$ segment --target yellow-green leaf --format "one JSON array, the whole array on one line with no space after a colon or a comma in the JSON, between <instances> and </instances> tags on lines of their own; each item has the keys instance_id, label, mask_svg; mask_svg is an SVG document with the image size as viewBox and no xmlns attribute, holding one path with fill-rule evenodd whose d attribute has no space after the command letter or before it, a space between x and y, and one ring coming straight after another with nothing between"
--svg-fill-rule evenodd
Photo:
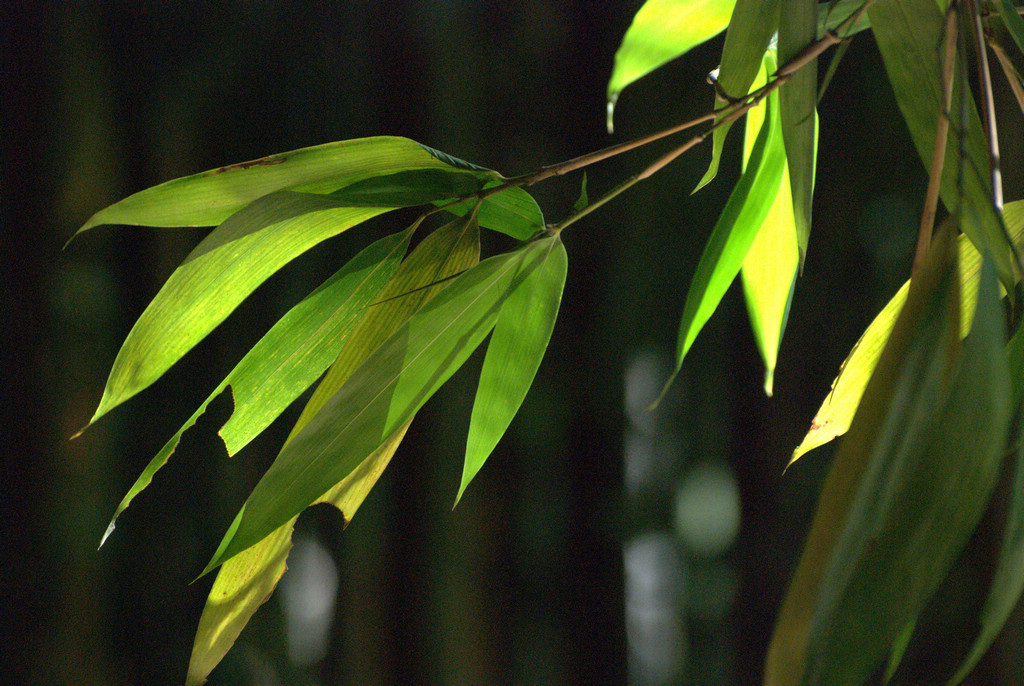
<instances>
[{"instance_id":1,"label":"yellow-green leaf","mask_svg":"<svg viewBox=\"0 0 1024 686\"><path fill-rule=\"evenodd\" d=\"M615 56L615 62L607 90L608 105L607 126L612 131L614 107L620 93L625 87L659 67L715 36L726 28L736 0L647 0L634 17Z\"/></svg>"},{"instance_id":2,"label":"yellow-green leaf","mask_svg":"<svg viewBox=\"0 0 1024 686\"><path fill-rule=\"evenodd\" d=\"M216 397L229 387L233 404L232 414L220 431L229 455L233 455L267 427L288 405L311 385L335 359L356 323L394 273L402 259L417 223L407 230L380 240L362 251L327 281L292 309L252 348L151 461L119 504L103 537L103 542L112 533L117 518L148 484L173 453L183 433L192 426Z\"/></svg>"},{"instance_id":3,"label":"yellow-green leaf","mask_svg":"<svg viewBox=\"0 0 1024 686\"><path fill-rule=\"evenodd\" d=\"M509 291L538 266L550 249L551 237L529 243L514 252L487 259L453 281L412 316L398 330L375 350L301 430L294 434L248 498L206 571L258 542L311 503L320 494L346 476L413 415L463 363L488 334Z\"/></svg>"},{"instance_id":4,"label":"yellow-green leaf","mask_svg":"<svg viewBox=\"0 0 1024 686\"><path fill-rule=\"evenodd\" d=\"M786 323L799 265L799 255L788 174L788 166L784 166L776 196L744 259L741 274L747 308L756 342L766 368L764 389L771 397L778 351ZM748 160L758 133L763 125L768 104L763 102L748 112L745 125L744 167ZM768 74L775 71L775 60L771 50L765 54L762 69L754 83L754 89L765 82Z\"/></svg>"},{"instance_id":5,"label":"yellow-green leaf","mask_svg":"<svg viewBox=\"0 0 1024 686\"><path fill-rule=\"evenodd\" d=\"M846 432L858 406L867 381L873 370L907 294L907 284L903 285L867 328L844 361L830 391L813 419L810 429L791 457L790 464L809 451L826 443ZM965 336L970 328L981 262L980 256L966 237L961 236L959 243L959 260L963 317L961 335ZM1021 244L1024 237L1024 200L1005 204L1003 217L1007 232L1016 244Z\"/></svg>"},{"instance_id":6,"label":"yellow-green leaf","mask_svg":"<svg viewBox=\"0 0 1024 686\"><path fill-rule=\"evenodd\" d=\"M551 254L511 292L502 307L489 342L472 411L462 478L456 499L457 503L512 421L533 381L548 344L556 320L567 271L567 257L561 240L557 236L551 241Z\"/></svg>"}]
</instances>

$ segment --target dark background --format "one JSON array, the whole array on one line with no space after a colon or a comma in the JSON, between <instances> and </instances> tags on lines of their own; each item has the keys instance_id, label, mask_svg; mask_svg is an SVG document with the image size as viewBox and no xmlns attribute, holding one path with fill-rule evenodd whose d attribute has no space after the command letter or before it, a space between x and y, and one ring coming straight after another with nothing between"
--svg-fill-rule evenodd
<instances>
[{"instance_id":1,"label":"dark background","mask_svg":"<svg viewBox=\"0 0 1024 686\"><path fill-rule=\"evenodd\" d=\"M392 217L326 242L270 280L209 338L154 386L73 441L68 438L90 418L119 345L161 283L201 237L204 230L101 227L61 247L90 214L127 195L170 178L321 142L381 134L402 135L511 176L659 129L707 111L713 98L705 79L721 46L720 38L626 90L619 102L614 137L604 131L604 92L617 45L639 3L402 0L388 2L2 3L2 201L4 424L3 674L7 684L161 684L182 682L194 633L212 577L192 582L298 414L296 407L231 461L215 438L215 416L190 434L148 490L135 501L102 551L95 548L115 505L150 458L275 319L373 237L405 226ZM782 470L855 338L907 275L924 179L868 35L852 46L821 108L821 140L813 233L770 400L738 287L732 290L691 351L674 391L657 414L639 412L665 378L689 278L738 169L735 134L716 184L690 195L707 164L707 148L696 150L563 234L571 265L562 310L545 362L518 418L458 508L453 509L479 355L424 408L390 467L347 531L335 511L316 507L301 516L297 537L318 542L332 557L339 583L330 639L310 665L295 664L286 648L287 622L276 593L253 620L211 683L749 683L758 681L766 643L831 447L813 453L783 475ZM590 170L589 189L593 199L667 148L665 142ZM580 189L576 174L532 189L550 221L566 216ZM1020 134L1002 139L1008 200L1020 197ZM986 668L992 676L1020 666L1011 639ZM684 536L687 522L706 521L712 543ZM1011 113L1005 130L1021 132L1021 117ZM484 248L503 249L508 243L488 237Z\"/></svg>"}]
</instances>

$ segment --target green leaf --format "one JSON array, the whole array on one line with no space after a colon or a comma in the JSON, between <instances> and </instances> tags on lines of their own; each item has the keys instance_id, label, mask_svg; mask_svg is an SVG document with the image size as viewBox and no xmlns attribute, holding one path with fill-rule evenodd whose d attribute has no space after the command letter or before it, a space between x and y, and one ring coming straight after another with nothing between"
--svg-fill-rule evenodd
<instances>
[{"instance_id":1,"label":"green leaf","mask_svg":"<svg viewBox=\"0 0 1024 686\"><path fill-rule=\"evenodd\" d=\"M799 265L799 254L788 173L788 167L784 166L776 196L744 259L741 272L745 300L756 342L766 368L764 388L767 395L771 397L778 351L786 323ZM768 103L763 102L748 112L745 124L744 166L748 160L757 136L764 123ZM767 74L775 71L775 59L770 49L765 55L763 67L754 83L755 88L766 80Z\"/></svg>"},{"instance_id":2,"label":"green leaf","mask_svg":"<svg viewBox=\"0 0 1024 686\"><path fill-rule=\"evenodd\" d=\"M267 427L288 405L311 385L335 359L358 320L394 273L402 258L418 222L407 230L380 240L363 250L334 275L281 318L274 326L244 357L151 461L119 504L103 537L101 545L113 531L117 518L138 494L148 486L155 474L173 454L183 433L192 426L216 397L229 387L234 406L233 414L219 431L229 455L233 455Z\"/></svg>"},{"instance_id":3,"label":"green leaf","mask_svg":"<svg viewBox=\"0 0 1024 686\"><path fill-rule=\"evenodd\" d=\"M767 97L768 106L765 125L758 134L746 168L729 198L710 237L696 269L686 300L680 326L674 374L678 372L686 355L697 335L716 308L730 285L740 270L749 249L776 199L785 164L785 156L778 118L778 99L772 94Z\"/></svg>"},{"instance_id":4,"label":"green leaf","mask_svg":"<svg viewBox=\"0 0 1024 686\"><path fill-rule=\"evenodd\" d=\"M778 28L779 0L736 0L726 34L717 80L718 87L728 98L737 99L748 94L758 72L772 36ZM716 177L722 151L731 123L715 129L713 133L711 162L707 171L694 190L694 193ZM715 107L720 108L728 104L727 100L716 96Z\"/></svg>"},{"instance_id":5,"label":"green leaf","mask_svg":"<svg viewBox=\"0 0 1024 686\"><path fill-rule=\"evenodd\" d=\"M1010 391L1003 346L1003 316L993 269L983 269L981 293L972 331L962 349L959 343L959 293L951 231L941 232L927 261L911 284L909 297L865 392L865 400L837 454L825 484L807 543L785 601L768 658L767 683L864 683L885 661L893 646L936 589L982 515L996 479L1010 418Z\"/></svg>"},{"instance_id":6,"label":"green leaf","mask_svg":"<svg viewBox=\"0 0 1024 686\"><path fill-rule=\"evenodd\" d=\"M580 212L588 206L589 202L587 192L587 175L585 170L582 177L580 195L573 205L573 212Z\"/></svg>"},{"instance_id":7,"label":"green leaf","mask_svg":"<svg viewBox=\"0 0 1024 686\"><path fill-rule=\"evenodd\" d=\"M1011 35L1019 50L1024 54L1024 18L1022 18L1014 4L1009 0L998 0L995 4L997 10L1007 29Z\"/></svg>"},{"instance_id":8,"label":"green leaf","mask_svg":"<svg viewBox=\"0 0 1024 686\"><path fill-rule=\"evenodd\" d=\"M612 132L614 107L621 91L627 86L659 67L712 38L726 28L736 0L647 0L634 17L615 56L615 62L607 90L608 107L607 118L608 131Z\"/></svg>"},{"instance_id":9,"label":"green leaf","mask_svg":"<svg viewBox=\"0 0 1024 686\"><path fill-rule=\"evenodd\" d=\"M513 290L502 307L489 342L471 417L463 474L456 500L456 505L471 481L483 465L512 421L533 381L547 347L556 320L567 271L567 257L561 240L556 235L551 244L551 255Z\"/></svg>"},{"instance_id":10,"label":"green leaf","mask_svg":"<svg viewBox=\"0 0 1024 686\"><path fill-rule=\"evenodd\" d=\"M347 336L341 350L324 380L319 385L298 419L289 439L300 431L360 364L419 307L443 287L445 280L477 263L479 256L479 231L472 214L464 220L457 220L437 230L421 242L402 263L375 305L364 309L355 330ZM219 571L197 632L189 674L194 683L200 683L224 656L244 626L277 584L284 570L284 564L291 547L291 538L296 516L255 545L225 562ZM411 423L411 418L347 476L315 502L327 502L339 508L347 525L389 462Z\"/></svg>"},{"instance_id":11,"label":"green leaf","mask_svg":"<svg viewBox=\"0 0 1024 686\"><path fill-rule=\"evenodd\" d=\"M477 208L477 200L471 199L452 205L440 202L434 204L443 205L447 211L460 216L464 216L475 210L479 225L508 235L518 240L525 241L546 227L541 210L533 197L520 187L512 187L486 198ZM486 184L485 188L490 188L498 183Z\"/></svg>"},{"instance_id":12,"label":"green leaf","mask_svg":"<svg viewBox=\"0 0 1024 686\"><path fill-rule=\"evenodd\" d=\"M286 561L292 547L292 537L296 516L257 544L227 561L219 571L200 619L189 665L186 686L198 686L204 683L207 677L226 654L258 607L269 598L286 569ZM407 423L340 483L318 499L318 503L329 503L341 510L347 524L387 465L409 427Z\"/></svg>"},{"instance_id":13,"label":"green leaf","mask_svg":"<svg viewBox=\"0 0 1024 686\"><path fill-rule=\"evenodd\" d=\"M294 436L344 384L355 370L366 360L367 356L397 330L418 309L438 292L447 282L478 263L480 250L480 237L474 214L464 218L453 221L435 231L422 241L402 264L380 295L377 303L368 309L352 333L349 340L311 396L290 435Z\"/></svg>"},{"instance_id":14,"label":"green leaf","mask_svg":"<svg viewBox=\"0 0 1024 686\"><path fill-rule=\"evenodd\" d=\"M922 160L928 167L933 153L937 120L943 106L940 63L944 18L935 0L876 0L868 10L873 31L901 112ZM959 211L968 220L963 223L963 230L979 250L987 250L993 257L1003 284L1011 288L1015 280L1015 269L1011 252L998 218L993 210L988 169L988 151L982 127L971 94L961 92L959 78L954 74L951 131L960 133L948 137L940 193L943 202L951 214ZM962 146L968 156L961 165L958 154ZM959 121L959 113L966 108L967 122ZM962 184L958 180L960 169L964 170ZM967 98L966 107L961 107L961 98ZM962 196L964 207L958 207Z\"/></svg>"},{"instance_id":15,"label":"green leaf","mask_svg":"<svg viewBox=\"0 0 1024 686\"><path fill-rule=\"evenodd\" d=\"M862 335L840 368L840 372L814 418L808 432L791 457L790 465L807 452L830 441L846 432L860 402L863 391L889 335L896 317L903 305L907 292L907 284L904 285L876 317ZM976 296L981 257L964 235L959 240L959 264L961 280L962 311L968 315L963 318L961 335L965 337L969 329ZM1017 245L1021 244L1024 237L1024 201L1016 201L1004 205L1004 220L1007 231Z\"/></svg>"},{"instance_id":16,"label":"green leaf","mask_svg":"<svg viewBox=\"0 0 1024 686\"><path fill-rule=\"evenodd\" d=\"M816 161L817 119L815 108L817 101L817 60L815 59L799 70L779 89L782 132L785 145L791 188L798 245L802 264L805 254L811 226L812 204ZM781 0L778 45L779 63L786 64L815 40L818 24L816 0Z\"/></svg>"},{"instance_id":17,"label":"green leaf","mask_svg":"<svg viewBox=\"0 0 1024 686\"><path fill-rule=\"evenodd\" d=\"M335 142L273 155L248 162L234 164L166 182L135 194L93 215L79 231L80 233L100 224L122 224L165 227L217 225L256 199L279 190L291 190L319 194L327 194L362 180L403 171L419 169L452 170L454 166L427 148L409 139L389 135ZM481 180L499 179L498 173L480 171Z\"/></svg>"},{"instance_id":18,"label":"green leaf","mask_svg":"<svg viewBox=\"0 0 1024 686\"><path fill-rule=\"evenodd\" d=\"M331 485L340 481L411 417L462 364L492 328L507 294L539 265L550 250L552 237L527 244L519 250L485 260L452 282L411 317L365 361L284 448L248 498L206 571L253 545L300 512Z\"/></svg>"},{"instance_id":19,"label":"green leaf","mask_svg":"<svg viewBox=\"0 0 1024 686\"><path fill-rule=\"evenodd\" d=\"M1012 406L1016 408L1017 422L1015 446L1010 455L1014 463L1009 502L1006 508L1004 533L994 572L979 619L980 630L968 654L950 683L961 683L987 651L1016 607L1024 590L1024 408L1021 403L1024 389L1024 328L1020 327L1007 346L1012 394Z\"/></svg>"},{"instance_id":20,"label":"green leaf","mask_svg":"<svg viewBox=\"0 0 1024 686\"><path fill-rule=\"evenodd\" d=\"M220 323L257 287L287 263L320 242L383 212L385 208L338 207L330 198L282 190L261 198L230 217L206 237L174 272L137 321L117 355L100 402L90 424L155 381Z\"/></svg>"}]
</instances>

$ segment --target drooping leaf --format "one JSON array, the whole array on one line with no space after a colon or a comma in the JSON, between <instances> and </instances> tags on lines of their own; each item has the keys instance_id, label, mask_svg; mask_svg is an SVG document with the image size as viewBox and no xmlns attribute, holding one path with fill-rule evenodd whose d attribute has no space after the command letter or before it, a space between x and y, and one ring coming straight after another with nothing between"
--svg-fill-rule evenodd
<instances>
[{"instance_id":1,"label":"drooping leaf","mask_svg":"<svg viewBox=\"0 0 1024 686\"><path fill-rule=\"evenodd\" d=\"M255 200L276 191L289 190L318 194L329 194L356 183L371 183L370 179L413 171L431 170L442 173L451 173L464 184L467 172L481 183L501 180L501 175L442 153L405 138L390 136L379 136L330 143L272 155L255 160L226 166L170 181L139 192L93 215L77 233L83 232L101 224L121 224L166 227L191 226L214 226ZM491 198L496 202L504 193Z\"/></svg>"},{"instance_id":2,"label":"drooping leaf","mask_svg":"<svg viewBox=\"0 0 1024 686\"><path fill-rule=\"evenodd\" d=\"M254 613L270 596L286 569L286 561L292 547L292 536L297 516L255 545L227 561L219 571L200 619L188 669L186 686L200 686L226 654ZM408 428L408 422L340 483L319 499L317 503L329 503L341 510L347 524L389 462Z\"/></svg>"},{"instance_id":3,"label":"drooping leaf","mask_svg":"<svg viewBox=\"0 0 1024 686\"><path fill-rule=\"evenodd\" d=\"M587 192L587 176L585 170L582 177L580 194L573 206L573 211L577 212L581 211L587 207L589 203Z\"/></svg>"},{"instance_id":4,"label":"drooping leaf","mask_svg":"<svg viewBox=\"0 0 1024 686\"><path fill-rule=\"evenodd\" d=\"M717 76L717 86L727 98L738 99L750 92L755 78L760 68L771 38L778 28L779 0L736 0L726 33L721 62ZM718 127L713 133L712 155L708 170L695 188L694 193L715 178L724 145L731 123ZM716 96L715 103L716 109L726 106L729 100Z\"/></svg>"},{"instance_id":5,"label":"drooping leaf","mask_svg":"<svg viewBox=\"0 0 1024 686\"><path fill-rule=\"evenodd\" d=\"M615 56L615 62L607 90L608 107L606 124L610 133L613 128L613 111L620 93L625 87L659 67L712 38L726 28L736 0L647 0L634 17Z\"/></svg>"},{"instance_id":6,"label":"drooping leaf","mask_svg":"<svg viewBox=\"0 0 1024 686\"><path fill-rule=\"evenodd\" d=\"M446 279L476 264L479 257L479 231L471 215L465 220L456 220L432 233L405 259L375 304L362 310L359 323L345 341L327 376L319 385L297 421L290 435L296 435L363 361L425 302L442 288ZM254 612L276 586L284 570L284 563L289 553L296 516L254 546L227 561L220 569L197 632L189 674L195 683L200 683L224 656ZM352 472L316 501L330 503L340 510L347 525L389 462L411 422L411 418ZM252 587L259 589L259 593L247 592Z\"/></svg>"},{"instance_id":7,"label":"drooping leaf","mask_svg":"<svg viewBox=\"0 0 1024 686\"><path fill-rule=\"evenodd\" d=\"M338 207L329 197L282 191L261 198L229 218L206 237L173 273L136 322L116 357L102 397L91 423L154 382L219 324L255 289L288 262L322 241L385 211L381 208Z\"/></svg>"},{"instance_id":8,"label":"drooping leaf","mask_svg":"<svg viewBox=\"0 0 1024 686\"><path fill-rule=\"evenodd\" d=\"M1018 12L1011 0L998 0L995 4L1000 17L1003 21L1008 31L1011 35L1019 50L1024 54L1024 20Z\"/></svg>"},{"instance_id":9,"label":"drooping leaf","mask_svg":"<svg viewBox=\"0 0 1024 686\"><path fill-rule=\"evenodd\" d=\"M817 101L817 60L813 60L794 74L780 89L780 114L794 208L793 213L801 262L802 265L811 228L812 204L816 163L817 129L816 105ZM778 38L778 52L780 65L787 63L815 40L818 25L816 0L780 0L780 20Z\"/></svg>"},{"instance_id":10,"label":"drooping leaf","mask_svg":"<svg viewBox=\"0 0 1024 686\"><path fill-rule=\"evenodd\" d=\"M904 284L863 333L840 368L840 372L814 418L808 432L791 457L789 465L809 451L824 444L845 433L861 400L862 393L888 337L894 322L906 298L908 284ZM965 336L970 327L981 262L980 256L966 237L960 236L959 249L963 319L961 335ZM1024 242L1024 200L1005 204L1003 217L1007 232L1018 246Z\"/></svg>"},{"instance_id":11,"label":"drooping leaf","mask_svg":"<svg viewBox=\"0 0 1024 686\"><path fill-rule=\"evenodd\" d=\"M799 255L788 174L788 166L784 166L776 196L744 259L741 272L745 300L756 342L766 368L764 385L767 396L771 396L778 351L786 323L799 265ZM757 136L764 122L768 104L763 102L748 112L745 124L744 166L748 160ZM765 82L768 74L775 71L775 59L770 49L765 55L763 67L753 85L757 87Z\"/></svg>"},{"instance_id":12,"label":"drooping leaf","mask_svg":"<svg viewBox=\"0 0 1024 686\"><path fill-rule=\"evenodd\" d=\"M926 166L931 163L938 118L944 107L941 71L941 46L945 19L935 0L876 0L868 9L872 27L898 106L911 134L919 155ZM950 129L959 133L948 138L939 194L950 213L960 212L966 219L963 230L979 250L986 250L992 255L1003 285L1012 288L1015 271L1012 255L992 205L987 145L972 95L961 91L959 78L954 74ZM960 149L966 150L967 158L960 163ZM967 122L960 122L961 111L967 112ZM962 196L964 207L958 208ZM967 99L962 108L962 97ZM958 180L962 168L963 178Z\"/></svg>"},{"instance_id":13,"label":"drooping leaf","mask_svg":"<svg viewBox=\"0 0 1024 686\"><path fill-rule=\"evenodd\" d=\"M206 571L256 543L293 517L333 484L341 480L406 422L468 357L490 331L510 290L537 268L550 251L551 238L534 241L513 252L485 260L450 283L373 352L301 430L292 437L250 495Z\"/></svg>"},{"instance_id":14,"label":"drooping leaf","mask_svg":"<svg viewBox=\"0 0 1024 686\"><path fill-rule=\"evenodd\" d=\"M748 251L776 199L785 164L785 154L780 130L777 98L772 94L767 97L767 112L764 125L758 134L746 168L729 198L714 228L696 269L686 300L680 325L676 356L676 374L699 331L714 311L741 268Z\"/></svg>"},{"instance_id":15,"label":"drooping leaf","mask_svg":"<svg viewBox=\"0 0 1024 686\"><path fill-rule=\"evenodd\" d=\"M369 354L388 338L418 309L438 292L452 278L478 264L480 251L479 228L471 214L463 219L458 219L438 229L420 243L398 269L393 278L381 293L378 300L358 323L348 343L333 363L305 406L290 436L302 429L323 406L343 385Z\"/></svg>"},{"instance_id":16,"label":"drooping leaf","mask_svg":"<svg viewBox=\"0 0 1024 686\"><path fill-rule=\"evenodd\" d=\"M1007 346L1008 368L1011 381L1012 407L1016 408L1017 422L1015 441L1008 442L1012 450L1008 456L1014 463L1002 541L993 576L979 618L980 630L970 650L954 677L950 680L951 684L961 683L985 654L1016 607L1024 590L1024 408L1021 403L1024 389L1024 328L1020 327Z\"/></svg>"},{"instance_id":17,"label":"drooping leaf","mask_svg":"<svg viewBox=\"0 0 1024 686\"><path fill-rule=\"evenodd\" d=\"M112 533L117 518L149 483L174 452L183 433L192 426L216 397L229 387L234 406L233 414L219 431L229 455L233 455L267 427L288 405L311 385L335 359L359 318L395 272L418 222L407 230L380 240L362 251L328 280L293 308L252 348L151 461L119 504L103 537L103 542Z\"/></svg>"},{"instance_id":18,"label":"drooping leaf","mask_svg":"<svg viewBox=\"0 0 1024 686\"><path fill-rule=\"evenodd\" d=\"M1002 348L1004 335L997 283L991 268L984 274L972 334L960 350L958 281L954 253L950 231L942 231L927 261L912 283L909 297L865 392L865 400L837 454L825 484L805 550L786 597L769 653L766 683L863 683L883 664L898 638L938 587L983 512L996 479L1010 416L1010 391Z\"/></svg>"},{"instance_id":19,"label":"drooping leaf","mask_svg":"<svg viewBox=\"0 0 1024 686\"><path fill-rule=\"evenodd\" d=\"M564 247L557 235L551 243L551 255L516 287L503 304L488 345L471 417L463 474L456 500L457 505L468 485L478 472L512 421L533 381L548 344L556 320L566 276L567 260Z\"/></svg>"}]
</instances>

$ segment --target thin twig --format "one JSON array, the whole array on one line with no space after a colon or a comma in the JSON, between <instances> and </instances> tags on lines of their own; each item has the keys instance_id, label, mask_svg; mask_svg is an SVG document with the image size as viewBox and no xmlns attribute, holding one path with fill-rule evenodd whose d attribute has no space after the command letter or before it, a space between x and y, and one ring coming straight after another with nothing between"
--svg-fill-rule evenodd
<instances>
[{"instance_id":1,"label":"thin twig","mask_svg":"<svg viewBox=\"0 0 1024 686\"><path fill-rule=\"evenodd\" d=\"M988 143L993 205L997 213L1001 214L1003 207L1003 197L997 124L989 64L985 47L986 43L979 10L975 0L966 0L968 8L976 42L976 51L986 133Z\"/></svg>"},{"instance_id":2,"label":"thin twig","mask_svg":"<svg viewBox=\"0 0 1024 686\"><path fill-rule=\"evenodd\" d=\"M949 129L949 111L951 106L953 75L955 61L957 38L957 12L955 3L951 3L947 11L944 29L945 37L942 68L943 106L939 109L934 146L929 175L929 181L920 223L912 273L916 273L922 263L929 247L936 215Z\"/></svg>"}]
</instances>

